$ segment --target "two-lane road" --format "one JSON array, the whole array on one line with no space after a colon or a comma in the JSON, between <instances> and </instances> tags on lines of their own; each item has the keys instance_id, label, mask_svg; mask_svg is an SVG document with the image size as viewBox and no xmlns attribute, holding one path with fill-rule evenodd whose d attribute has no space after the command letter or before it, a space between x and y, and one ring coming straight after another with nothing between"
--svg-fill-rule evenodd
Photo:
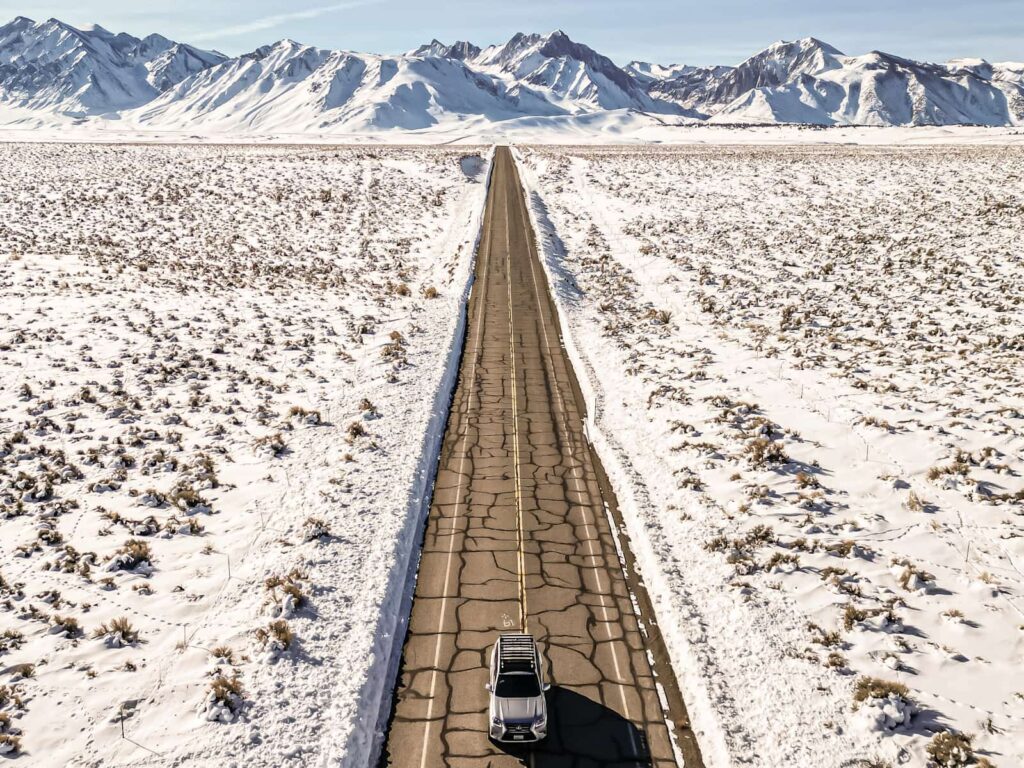
<instances>
[{"instance_id":1,"label":"two-lane road","mask_svg":"<svg viewBox=\"0 0 1024 768\"><path fill-rule=\"evenodd\" d=\"M498 148L494 161L459 380L447 428L425 538L394 712L381 762L404 768L439 766L674 766L678 764L666 720L673 721L688 768L700 767L700 758L651 616L643 617L647 632L642 632L630 593L646 606L642 588L620 558L613 532L615 503L585 436L580 397L562 346L554 309L534 242L519 178L510 151ZM549 738L532 748L504 749L487 740L487 654L500 633L522 630L537 636L549 664ZM653 658L669 705L666 716L649 659Z\"/></svg>"}]
</instances>

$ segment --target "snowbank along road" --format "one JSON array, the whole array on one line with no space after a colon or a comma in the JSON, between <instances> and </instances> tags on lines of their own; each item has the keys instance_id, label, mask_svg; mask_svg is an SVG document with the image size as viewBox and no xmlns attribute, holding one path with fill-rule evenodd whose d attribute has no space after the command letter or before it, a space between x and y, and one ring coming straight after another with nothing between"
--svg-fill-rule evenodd
<instances>
[{"instance_id":1,"label":"snowbank along road","mask_svg":"<svg viewBox=\"0 0 1024 768\"><path fill-rule=\"evenodd\" d=\"M367 766L382 699L394 679L387 669L412 555L418 554L424 496L432 479L463 334L460 325L487 189L476 180L486 161L475 150L373 148L92 146L56 143L0 145L5 184L0 191L0 760L36 768L160 765L275 768L285 764Z\"/></svg>"},{"instance_id":2,"label":"snowbank along road","mask_svg":"<svg viewBox=\"0 0 1024 768\"><path fill-rule=\"evenodd\" d=\"M507 148L496 152L477 266L459 382L448 423L424 545L393 717L381 763L411 767L527 764L549 766L638 765L702 764L652 618L645 614L646 596L630 569L626 543L617 529L615 501L584 433L582 401L562 345L559 328L533 238L518 173ZM529 631L539 639L548 664L549 738L530 749L506 751L488 740L486 680L490 649L501 632Z\"/></svg>"},{"instance_id":3,"label":"snowbank along road","mask_svg":"<svg viewBox=\"0 0 1024 768\"><path fill-rule=\"evenodd\" d=\"M565 344L587 397L589 433L610 474L708 765L774 768L797 766L1024 766L1024 694L1021 675L1024 574L1024 330L1023 295L1024 155L1012 148L779 147L524 148L519 167L563 324Z\"/></svg>"}]
</instances>

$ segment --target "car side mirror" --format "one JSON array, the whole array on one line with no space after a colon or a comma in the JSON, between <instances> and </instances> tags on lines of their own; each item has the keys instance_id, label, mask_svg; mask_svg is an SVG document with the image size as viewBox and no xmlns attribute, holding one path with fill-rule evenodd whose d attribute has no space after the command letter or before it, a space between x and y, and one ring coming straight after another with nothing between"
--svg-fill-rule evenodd
<instances>
[{"instance_id":1,"label":"car side mirror","mask_svg":"<svg viewBox=\"0 0 1024 768\"><path fill-rule=\"evenodd\" d=\"M544 683L541 689L545 692L549 691L551 688L551 684L549 683Z\"/></svg>"},{"instance_id":2,"label":"car side mirror","mask_svg":"<svg viewBox=\"0 0 1024 768\"><path fill-rule=\"evenodd\" d=\"M490 691L488 692L492 691L492 686L489 682L485 684L485 690Z\"/></svg>"}]
</instances>

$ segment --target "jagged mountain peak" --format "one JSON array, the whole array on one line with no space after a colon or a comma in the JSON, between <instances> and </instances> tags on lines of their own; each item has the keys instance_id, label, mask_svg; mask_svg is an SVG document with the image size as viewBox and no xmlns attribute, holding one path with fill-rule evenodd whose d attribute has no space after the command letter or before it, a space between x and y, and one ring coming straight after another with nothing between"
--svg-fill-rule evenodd
<instances>
[{"instance_id":1,"label":"jagged mountain peak","mask_svg":"<svg viewBox=\"0 0 1024 768\"><path fill-rule=\"evenodd\" d=\"M696 109L706 116L714 114L737 99L757 89L777 87L804 76L815 76L844 66L845 57L838 49L813 37L809 37L791 41L778 41L750 57L734 68L706 68L684 73L674 78L657 82L651 85L651 91L685 107Z\"/></svg>"},{"instance_id":2,"label":"jagged mountain peak","mask_svg":"<svg viewBox=\"0 0 1024 768\"><path fill-rule=\"evenodd\" d=\"M250 60L262 60L272 56L279 57L292 57L318 51L315 47L302 43L290 38L283 38L272 43L261 46L248 53L241 54L237 59Z\"/></svg>"},{"instance_id":3,"label":"jagged mountain peak","mask_svg":"<svg viewBox=\"0 0 1024 768\"><path fill-rule=\"evenodd\" d=\"M588 46L574 42L563 30L557 29L541 37L542 46L540 50L544 55L556 57L561 56L570 56L576 58L583 58L597 53Z\"/></svg>"},{"instance_id":4,"label":"jagged mountain peak","mask_svg":"<svg viewBox=\"0 0 1024 768\"><path fill-rule=\"evenodd\" d=\"M141 39L141 43L149 47L160 47L164 49L168 48L176 44L175 42L157 33L152 33Z\"/></svg>"},{"instance_id":5,"label":"jagged mountain peak","mask_svg":"<svg viewBox=\"0 0 1024 768\"><path fill-rule=\"evenodd\" d=\"M457 41L449 46L434 38L429 44L423 45L405 54L414 57L421 57L432 56L463 61L471 60L480 54L481 48L467 41Z\"/></svg>"},{"instance_id":6,"label":"jagged mountain peak","mask_svg":"<svg viewBox=\"0 0 1024 768\"><path fill-rule=\"evenodd\" d=\"M736 69L764 67L768 61L778 68L784 68L788 73L795 74L840 66L840 61L845 55L836 48L813 37L808 37L792 41L778 41L744 61Z\"/></svg>"},{"instance_id":7,"label":"jagged mountain peak","mask_svg":"<svg viewBox=\"0 0 1024 768\"><path fill-rule=\"evenodd\" d=\"M51 17L34 25L34 31L40 34L46 34L50 33L65 34L81 40L108 40L117 37L115 34L96 24L77 27L55 18ZM123 37L133 40L138 39L122 33Z\"/></svg>"},{"instance_id":8,"label":"jagged mountain peak","mask_svg":"<svg viewBox=\"0 0 1024 768\"><path fill-rule=\"evenodd\" d=\"M112 37L119 36L132 37L126 33L119 33L116 35L99 24L88 24L78 28L78 31L103 37ZM51 21L57 21L52 19Z\"/></svg>"},{"instance_id":9,"label":"jagged mountain peak","mask_svg":"<svg viewBox=\"0 0 1024 768\"><path fill-rule=\"evenodd\" d=\"M540 90L556 103L565 105L573 111L591 111L595 109L632 109L651 112L679 111L676 107L652 98L641 84L609 59L587 46L573 41L563 30L555 30L546 34L529 34L518 32L505 43L488 47L472 60L472 64L505 79L514 79Z\"/></svg>"},{"instance_id":10,"label":"jagged mountain peak","mask_svg":"<svg viewBox=\"0 0 1024 768\"><path fill-rule=\"evenodd\" d=\"M407 56L425 56L436 55L441 56L445 50L449 47L436 38L434 38L429 42L407 52Z\"/></svg>"},{"instance_id":11,"label":"jagged mountain peak","mask_svg":"<svg viewBox=\"0 0 1024 768\"><path fill-rule=\"evenodd\" d=\"M271 45L267 47L273 50L298 51L314 48L313 47L290 38L282 38Z\"/></svg>"},{"instance_id":12,"label":"jagged mountain peak","mask_svg":"<svg viewBox=\"0 0 1024 768\"><path fill-rule=\"evenodd\" d=\"M815 37L809 36L810 37L799 38L791 41L781 40L775 42L766 48L765 51L780 50L819 50L834 56L844 56L845 54L837 48Z\"/></svg>"},{"instance_id":13,"label":"jagged mountain peak","mask_svg":"<svg viewBox=\"0 0 1024 768\"><path fill-rule=\"evenodd\" d=\"M644 86L649 87L660 81L670 80L692 72L699 68L690 65L678 64L671 64L665 65L641 61L632 61L622 69L628 74Z\"/></svg>"},{"instance_id":14,"label":"jagged mountain peak","mask_svg":"<svg viewBox=\"0 0 1024 768\"><path fill-rule=\"evenodd\" d=\"M517 58L534 53L550 58L558 58L567 57L581 60L599 56L593 49L575 42L562 30L557 29L546 34L516 32L506 43L490 47L484 51L485 59L488 63L502 63L513 61Z\"/></svg>"}]
</instances>

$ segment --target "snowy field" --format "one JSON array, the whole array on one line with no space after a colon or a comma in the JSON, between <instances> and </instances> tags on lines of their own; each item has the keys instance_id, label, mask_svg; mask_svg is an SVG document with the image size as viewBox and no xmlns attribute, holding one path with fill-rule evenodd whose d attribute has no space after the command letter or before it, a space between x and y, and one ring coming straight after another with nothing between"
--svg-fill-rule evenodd
<instances>
[{"instance_id":1,"label":"snowy field","mask_svg":"<svg viewBox=\"0 0 1024 768\"><path fill-rule=\"evenodd\" d=\"M382 130L359 133L335 132L280 132L196 130L172 131L124 128L96 128L91 124L79 125L71 121L52 123L11 107L0 105L0 141L35 142L65 141L72 136L75 142L100 143L159 143L216 144L228 142L238 144L414 144L419 145L516 143L594 145L626 144L705 145L761 144L774 145L816 144L899 145L1024 145L1024 128L998 128L975 126L893 127L823 127L791 125L739 126L697 124L629 110L614 110L593 114L511 119L495 122L481 119L445 120L424 130ZM6 126L20 121L31 128Z\"/></svg>"},{"instance_id":2,"label":"snowy field","mask_svg":"<svg viewBox=\"0 0 1024 768\"><path fill-rule=\"evenodd\" d=\"M590 403L591 433L611 474L710 766L940 766L1024 764L1024 272L1024 153L1015 148L744 147L644 149L534 147L523 151L536 219L575 361Z\"/></svg>"},{"instance_id":3,"label":"snowy field","mask_svg":"<svg viewBox=\"0 0 1024 768\"><path fill-rule=\"evenodd\" d=\"M166 147L7 144L0 147L5 182L0 190L0 754L34 766L199 765L366 764L387 683L383 680L405 630L396 627L422 514L424 493L453 382L471 259L484 197L484 158L465 149Z\"/></svg>"}]
</instances>

